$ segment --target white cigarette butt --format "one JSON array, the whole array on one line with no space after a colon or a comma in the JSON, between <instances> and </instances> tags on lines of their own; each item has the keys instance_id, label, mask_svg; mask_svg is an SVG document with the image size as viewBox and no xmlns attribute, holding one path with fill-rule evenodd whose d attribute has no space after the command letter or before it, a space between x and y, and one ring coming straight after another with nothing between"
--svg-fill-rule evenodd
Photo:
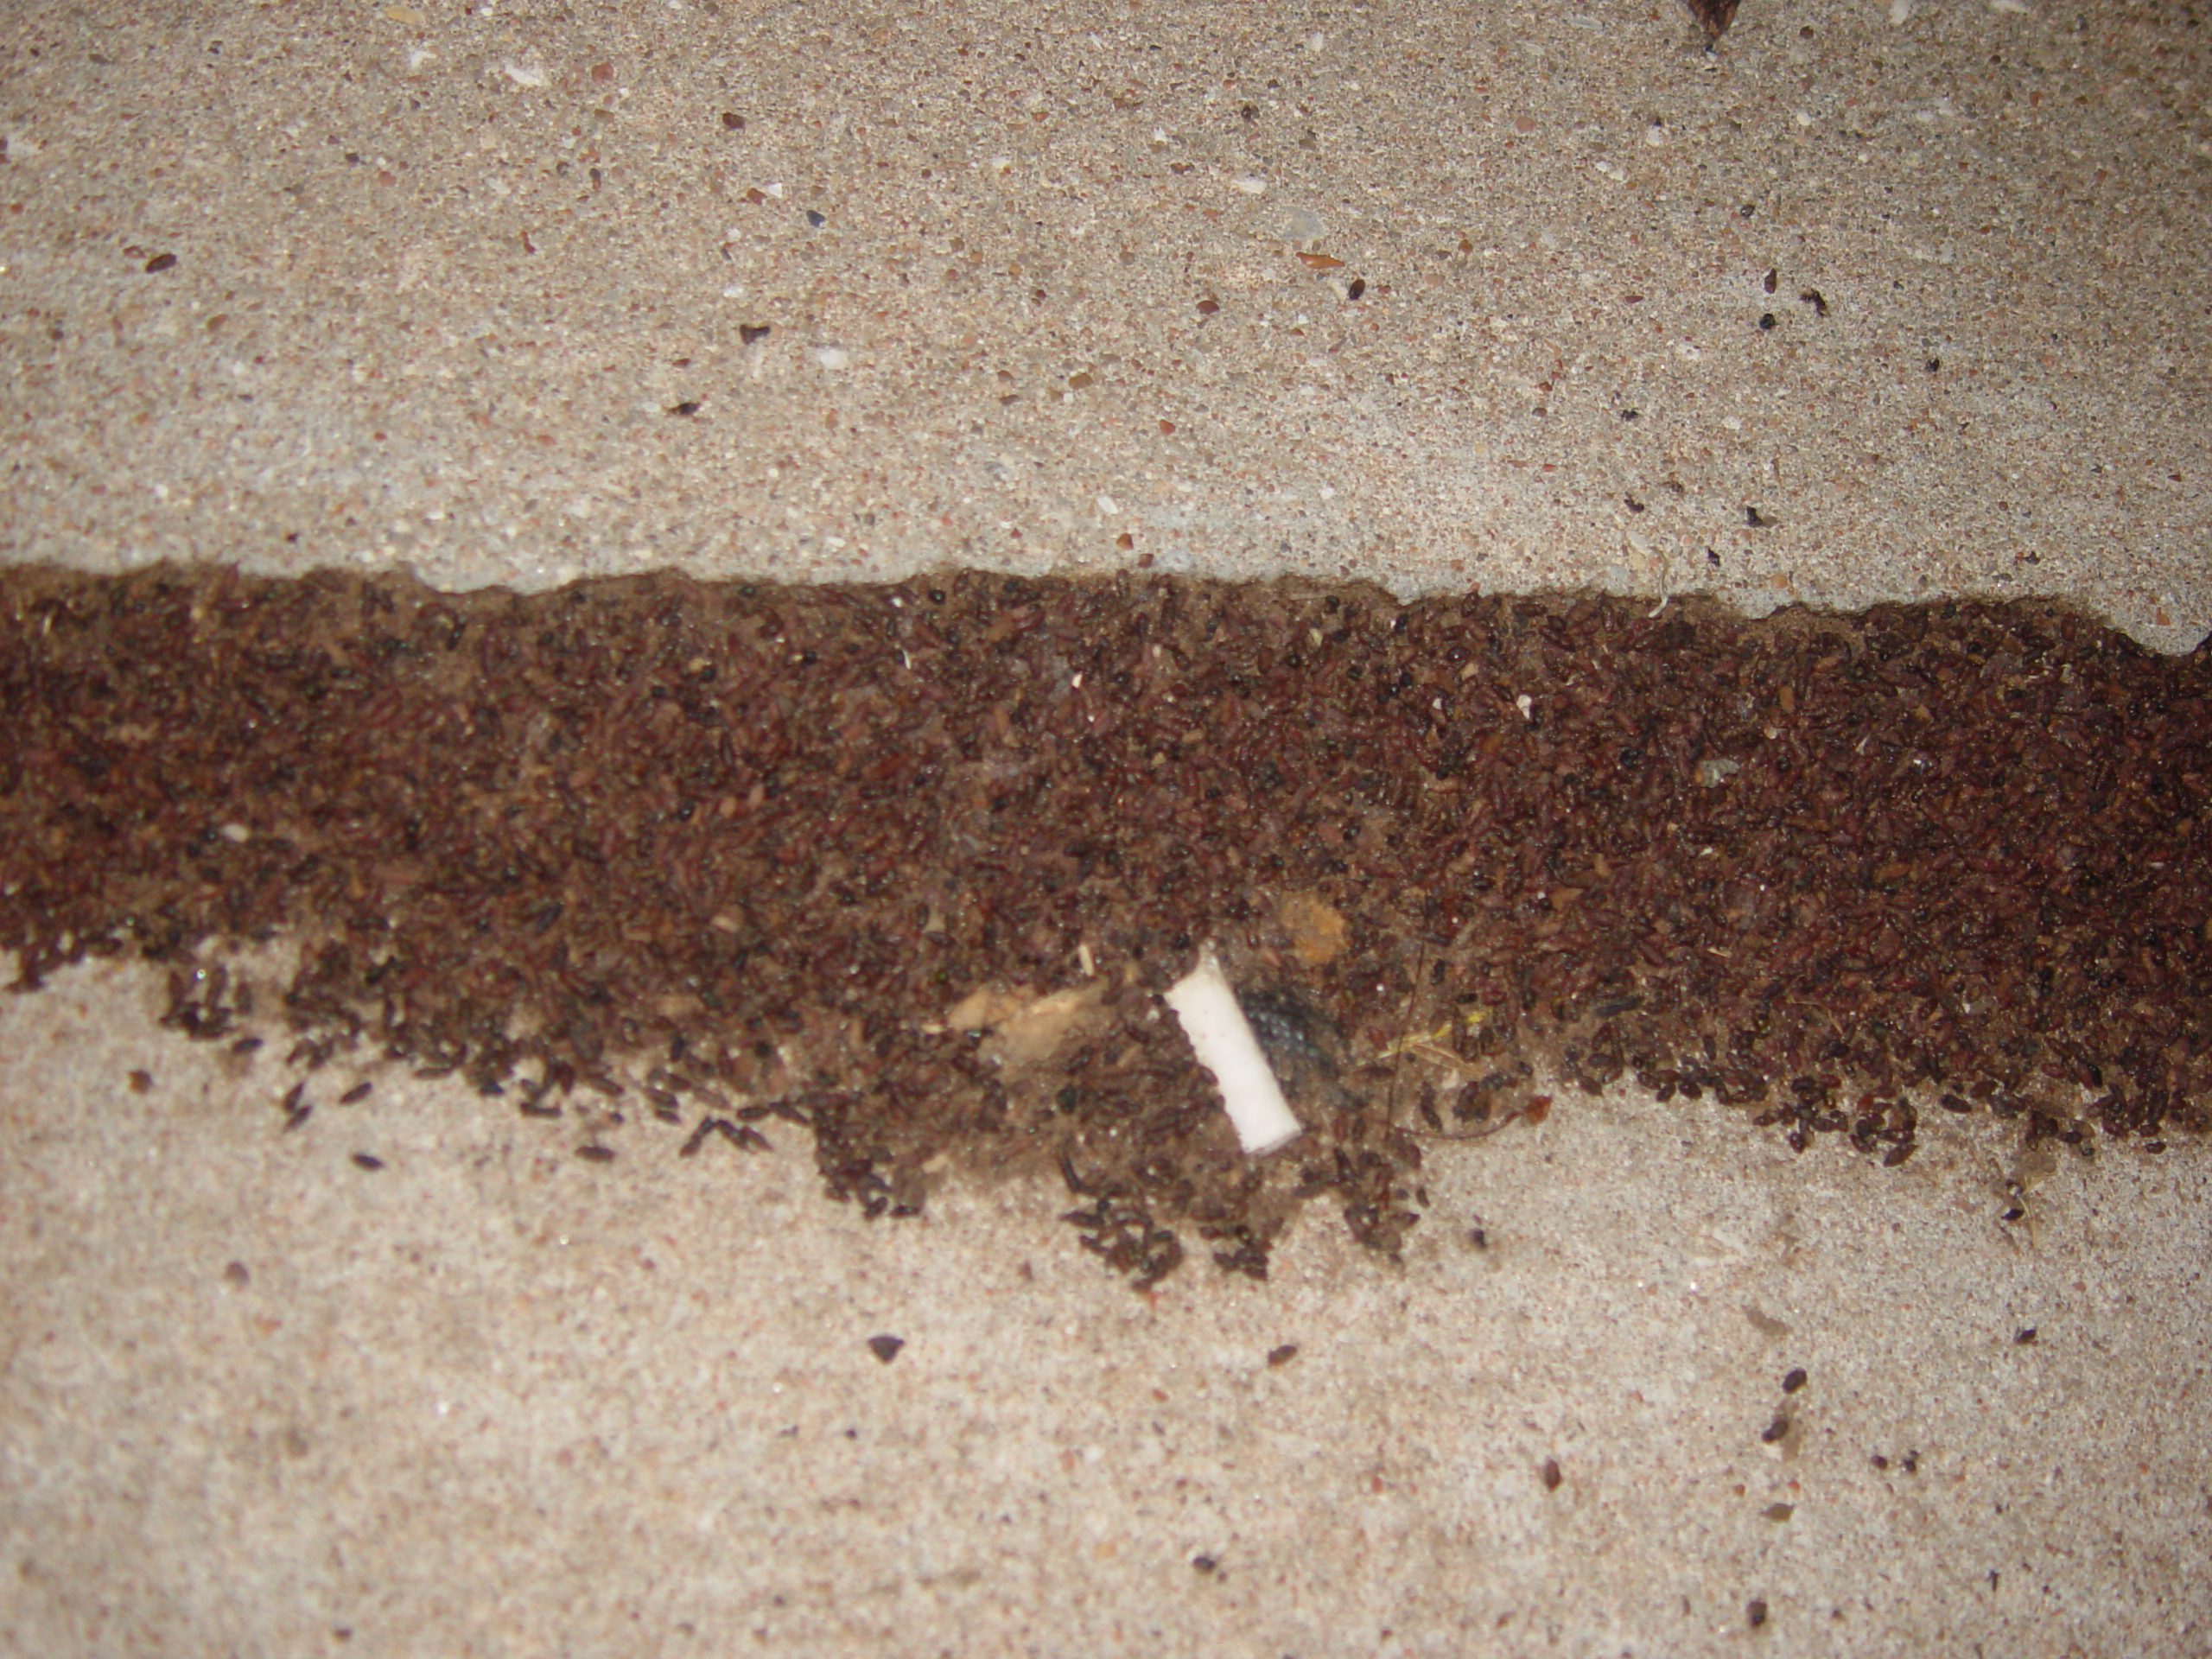
<instances>
[{"instance_id":1,"label":"white cigarette butt","mask_svg":"<svg viewBox=\"0 0 2212 1659\"><path fill-rule=\"evenodd\" d=\"M1166 1000L1176 1014L1200 1063L1214 1074L1229 1116L1248 1155L1259 1156L1283 1146L1300 1134L1300 1125L1290 1109L1210 944L1202 950L1196 969L1166 992Z\"/></svg>"}]
</instances>

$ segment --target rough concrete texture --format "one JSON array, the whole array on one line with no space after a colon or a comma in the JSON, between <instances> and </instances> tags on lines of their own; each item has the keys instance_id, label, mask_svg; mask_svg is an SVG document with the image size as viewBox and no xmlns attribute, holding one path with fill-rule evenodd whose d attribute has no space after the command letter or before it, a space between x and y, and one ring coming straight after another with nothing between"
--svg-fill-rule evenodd
<instances>
[{"instance_id":1,"label":"rough concrete texture","mask_svg":"<svg viewBox=\"0 0 2212 1659\"><path fill-rule=\"evenodd\" d=\"M0 552L108 569L185 556L279 570L404 563L443 585L524 584L672 563L706 575L887 575L944 564L1369 576L1400 590L1583 584L1774 604L2028 592L2077 596L2153 646L2185 650L2212 627L2207 391L2212 63L2196 14L2169 4L1748 5L1714 55L1676 10L1099 4L1052 7L16 6L0 23L0 359L9 372ZM1054 1192L951 1190L919 1222L871 1224L819 1201L804 1155L582 1165L539 1125L400 1077L283 1136L276 1061L236 1070L154 1029L151 977L102 966L1 1007L0 1648L27 1653L1180 1653L2202 1652L2212 1636L2203 1271L2212 1223L2201 1147L2023 1167L1996 1131L1952 1123L1903 1170L1758 1139L1723 1113L1612 1094L1431 1160L1432 1215L1402 1272L1361 1255L1321 1217L1293 1233L1264 1287L1189 1269L1140 1300L1071 1248Z\"/></svg>"},{"instance_id":2,"label":"rough concrete texture","mask_svg":"<svg viewBox=\"0 0 2212 1659\"><path fill-rule=\"evenodd\" d=\"M672 561L704 573L902 574L950 560L1039 570L1127 563L1376 577L1400 590L1541 583L1723 594L1751 608L1972 592L2076 594L2164 649L2187 648L2212 625L2205 416L2208 155L2203 43L2180 8L1951 6L1753 8L1713 57L1670 9L659 6L611 16L550 7L27 8L9 29L6 353L18 379L9 551L116 566L165 556L245 560L257 568L404 561L440 585L526 584Z\"/></svg>"}]
</instances>

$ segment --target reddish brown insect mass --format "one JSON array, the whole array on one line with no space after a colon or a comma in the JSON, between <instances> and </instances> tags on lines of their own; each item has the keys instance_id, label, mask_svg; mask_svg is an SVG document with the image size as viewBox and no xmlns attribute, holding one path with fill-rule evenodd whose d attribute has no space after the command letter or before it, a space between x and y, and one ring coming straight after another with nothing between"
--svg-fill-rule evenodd
<instances>
[{"instance_id":1,"label":"reddish brown insect mass","mask_svg":"<svg viewBox=\"0 0 2212 1659\"><path fill-rule=\"evenodd\" d=\"M948 575L887 587L787 588L646 576L535 594L441 594L399 577L270 580L171 568L107 579L19 567L0 573L0 936L28 987L66 961L129 951L166 966L175 1029L208 1040L282 1019L310 1065L355 1048L613 1133L760 1143L750 1123L772 1112L807 1131L829 1190L877 1215L918 1210L941 1157L1064 1171L1090 1248L1143 1282L1174 1268L1189 1225L1224 1267L1257 1275L1290 1208L1324 1197L1365 1243L1395 1251L1419 1217L1417 1130L1533 1116L1545 1069L1589 1092L1628 1077L1664 1099L1717 1097L1802 1145L1826 1133L1887 1164L1910 1156L1923 1110L1987 1111L2085 1154L2102 1138L2202 1128L2212 1064L2212 689L2206 653L2161 660L2082 617L2046 607L1947 604L1747 623L1717 612L1585 597L1394 599L1370 588ZM1288 1078L1306 1135L1256 1167L1236 1150L1205 1077L1154 1000L1209 938L1303 1065ZM1083 993L1083 1011L1049 1056L1020 1066L946 1013L984 987ZM297 976L269 997L194 948L279 931L302 942Z\"/></svg>"}]
</instances>

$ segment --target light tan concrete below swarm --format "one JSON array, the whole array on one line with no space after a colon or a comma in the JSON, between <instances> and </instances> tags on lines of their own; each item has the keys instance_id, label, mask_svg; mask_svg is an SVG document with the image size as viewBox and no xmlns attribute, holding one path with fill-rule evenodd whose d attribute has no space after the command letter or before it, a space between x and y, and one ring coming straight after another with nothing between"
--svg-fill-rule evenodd
<instances>
[{"instance_id":1,"label":"light tan concrete below swarm","mask_svg":"<svg viewBox=\"0 0 2212 1659\"><path fill-rule=\"evenodd\" d=\"M289 1074L156 1032L152 976L102 966L0 1005L1 1250L9 1267L0 1646L45 1655L182 1647L235 1652L1372 1653L1735 1651L1764 1601L1762 1638L1786 1653L2195 1652L2207 1632L2202 1274L2212 1230L2202 1158L2113 1151L2037 1184L2009 1224L2011 1159L1993 1129L1942 1124L1913 1164L1887 1171L1827 1141L1801 1160L1720 1109L1567 1097L1540 1127L1431 1150L1431 1211L1400 1270L1358 1251L1325 1210L1294 1229L1264 1287L1195 1266L1140 1299L1076 1249L1058 1191L949 1189L916 1222L871 1224L827 1203L788 1128L772 1155L676 1159L677 1134L626 1137L614 1165L578 1161L575 1128L388 1074L353 1107L318 1078L315 1116L287 1134L276 1103ZM867 1341L904 1338L887 1365Z\"/></svg>"}]
</instances>

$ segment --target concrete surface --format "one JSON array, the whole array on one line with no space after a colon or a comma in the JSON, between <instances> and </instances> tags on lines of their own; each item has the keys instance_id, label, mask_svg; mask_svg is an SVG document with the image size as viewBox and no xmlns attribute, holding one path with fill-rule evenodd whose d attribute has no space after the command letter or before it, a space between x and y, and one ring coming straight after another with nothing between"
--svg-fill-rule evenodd
<instances>
[{"instance_id":1,"label":"concrete surface","mask_svg":"<svg viewBox=\"0 0 2212 1659\"><path fill-rule=\"evenodd\" d=\"M530 585L672 562L702 573L883 576L948 563L1368 575L1402 590L1581 584L1772 605L2021 591L2077 596L2159 649L2187 649L2212 627L2207 446L2212 64L2197 17L2165 3L1748 4L1714 56L1674 8L844 4L14 6L0 24L0 359L8 372L0 556L120 569L155 557L234 558L262 571L404 562L438 583ZM104 965L1 1005L0 1649L22 1653L2203 1653L2212 1643L2203 1149L2024 1167L1994 1130L1948 1122L1912 1165L1885 1172L1828 1142L1800 1160L1719 1112L1612 1095L1432 1161L1433 1211L1402 1272L1365 1258L1320 1211L1291 1235L1265 1287L1189 1269L1140 1300L1076 1251L1052 1192L953 1190L919 1223L871 1225L820 1200L804 1154L597 1166L462 1094L382 1079L372 1103L279 1136L275 1062L243 1071L156 1031L151 977Z\"/></svg>"}]
</instances>

